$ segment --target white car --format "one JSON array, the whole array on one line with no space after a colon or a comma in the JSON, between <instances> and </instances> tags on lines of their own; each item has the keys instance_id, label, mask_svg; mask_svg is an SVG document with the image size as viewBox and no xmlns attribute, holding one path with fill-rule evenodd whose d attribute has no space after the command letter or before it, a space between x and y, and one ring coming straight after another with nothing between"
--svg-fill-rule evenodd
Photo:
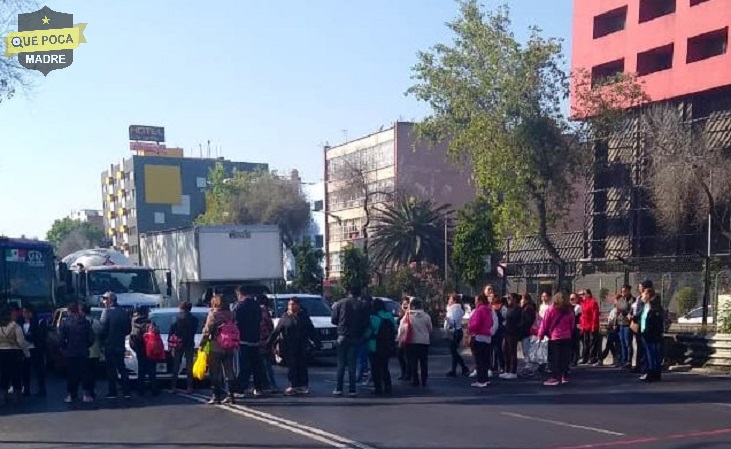
<instances>
[{"instance_id":1,"label":"white car","mask_svg":"<svg viewBox=\"0 0 731 449\"><path fill-rule=\"evenodd\" d=\"M685 315L678 318L677 323L680 324L701 325L702 323L703 307L699 307L692 310ZM714 324L714 319L713 306L708 306L707 324Z\"/></svg>"},{"instance_id":2,"label":"white car","mask_svg":"<svg viewBox=\"0 0 731 449\"><path fill-rule=\"evenodd\" d=\"M316 329L320 334L320 338L322 345L322 349L314 353L315 356L329 356L335 354L337 338L337 328L331 322L331 308L327 301L320 295L304 294L290 293L292 294L268 294L267 296L271 302L271 312L275 327L280 317L287 312L289 300L294 297L298 298L302 306L308 313ZM278 356L276 358L277 363L282 363Z\"/></svg>"},{"instance_id":3,"label":"white car","mask_svg":"<svg viewBox=\"0 0 731 449\"><path fill-rule=\"evenodd\" d=\"M172 357L168 349L168 333L172 323L179 313L179 308L159 308L150 310L149 315L150 320L156 324L160 330L166 353L166 361L157 363L156 370L158 379L172 378ZM127 337L124 363L131 379L137 379L138 375L138 363L136 354L131 348L129 342L129 337ZM205 324L209 309L201 307L194 307L191 312L198 320L198 327L194 338L195 344L195 349L199 347L202 336L202 330ZM184 358L181 364L179 373L181 378L186 377L185 368L185 361Z\"/></svg>"}]
</instances>

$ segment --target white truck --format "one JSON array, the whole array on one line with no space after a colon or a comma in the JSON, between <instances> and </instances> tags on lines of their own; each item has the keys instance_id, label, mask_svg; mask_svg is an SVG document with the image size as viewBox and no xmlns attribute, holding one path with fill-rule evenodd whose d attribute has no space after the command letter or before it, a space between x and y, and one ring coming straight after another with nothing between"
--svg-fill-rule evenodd
<instances>
[{"instance_id":1,"label":"white truck","mask_svg":"<svg viewBox=\"0 0 731 449\"><path fill-rule=\"evenodd\" d=\"M160 290L155 271L151 268L143 266L135 265L123 254L111 249L97 248L77 251L63 258L58 265L58 279L68 300L81 301L92 306L102 306L101 296L108 291L116 293L119 306L126 308L133 308L142 306L159 307L170 305L171 286L169 272L166 273L167 284L167 291L165 295Z\"/></svg>"},{"instance_id":2,"label":"white truck","mask_svg":"<svg viewBox=\"0 0 731 449\"><path fill-rule=\"evenodd\" d=\"M144 264L154 267L163 266L171 270L172 295L175 300L189 301L195 305L207 305L213 293L221 293L233 300L236 285L245 285L248 294L266 294L275 289L275 285L283 283L283 245L280 231L277 225L210 225L165 231L145 233L140 236L140 253Z\"/></svg>"}]
</instances>

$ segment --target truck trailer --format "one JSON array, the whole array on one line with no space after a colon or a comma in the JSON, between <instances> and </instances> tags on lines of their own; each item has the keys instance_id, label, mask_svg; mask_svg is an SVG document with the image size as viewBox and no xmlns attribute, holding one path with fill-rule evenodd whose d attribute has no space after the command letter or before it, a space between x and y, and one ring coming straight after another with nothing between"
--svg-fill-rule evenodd
<instances>
[{"instance_id":1,"label":"truck trailer","mask_svg":"<svg viewBox=\"0 0 731 449\"><path fill-rule=\"evenodd\" d=\"M277 225L209 225L140 234L140 253L144 264L151 267L162 266L170 269L172 278L172 297L180 301L188 301L196 305L206 305L214 293L221 293L232 299L236 285L244 285L248 293L253 295L270 293L283 283L283 245L280 231Z\"/></svg>"}]
</instances>

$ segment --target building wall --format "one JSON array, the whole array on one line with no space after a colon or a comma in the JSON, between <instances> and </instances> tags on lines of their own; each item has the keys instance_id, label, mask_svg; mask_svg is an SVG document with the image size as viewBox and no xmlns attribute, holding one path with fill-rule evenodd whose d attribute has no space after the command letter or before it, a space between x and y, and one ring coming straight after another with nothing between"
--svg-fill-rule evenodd
<instances>
[{"instance_id":1,"label":"building wall","mask_svg":"<svg viewBox=\"0 0 731 449\"><path fill-rule=\"evenodd\" d=\"M641 77L651 101L659 101L701 92L731 84L731 55L728 51L728 35L731 24L731 0L707 0L696 4L697 0L574 0L573 44L572 68L592 70L599 76L603 64L622 60L624 72L643 74L649 70L659 70ZM674 11L641 23L651 8L668 6L667 11ZM715 39L693 39L715 30L726 36L725 47ZM708 50L712 55L714 49L723 54L693 62L692 58L701 57L700 49ZM657 69L666 67L670 52L672 66L664 70ZM601 31L621 28L614 32L601 36ZM647 52L654 49L663 49L656 52ZM571 105L577 105L575 96Z\"/></svg>"},{"instance_id":2,"label":"building wall","mask_svg":"<svg viewBox=\"0 0 731 449\"><path fill-rule=\"evenodd\" d=\"M205 194L209 170L214 167L218 159L179 158L144 156L134 156L102 174L104 200L105 226L116 248L123 251L134 260L139 255L139 234L144 232L159 231L189 226L195 218L205 212ZM235 170L241 171L268 170L268 164L222 161L226 170L230 174Z\"/></svg>"}]
</instances>

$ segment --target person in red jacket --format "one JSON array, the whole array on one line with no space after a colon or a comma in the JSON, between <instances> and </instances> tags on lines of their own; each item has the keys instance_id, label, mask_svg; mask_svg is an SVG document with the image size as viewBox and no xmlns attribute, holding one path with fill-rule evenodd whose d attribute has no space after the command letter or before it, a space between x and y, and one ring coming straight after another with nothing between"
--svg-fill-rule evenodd
<instances>
[{"instance_id":1,"label":"person in red jacket","mask_svg":"<svg viewBox=\"0 0 731 449\"><path fill-rule=\"evenodd\" d=\"M593 296L591 290L586 289L583 295L583 299L581 303L580 332L581 331L583 342L582 364L598 365L601 346L600 321L600 311L598 302Z\"/></svg>"}]
</instances>

